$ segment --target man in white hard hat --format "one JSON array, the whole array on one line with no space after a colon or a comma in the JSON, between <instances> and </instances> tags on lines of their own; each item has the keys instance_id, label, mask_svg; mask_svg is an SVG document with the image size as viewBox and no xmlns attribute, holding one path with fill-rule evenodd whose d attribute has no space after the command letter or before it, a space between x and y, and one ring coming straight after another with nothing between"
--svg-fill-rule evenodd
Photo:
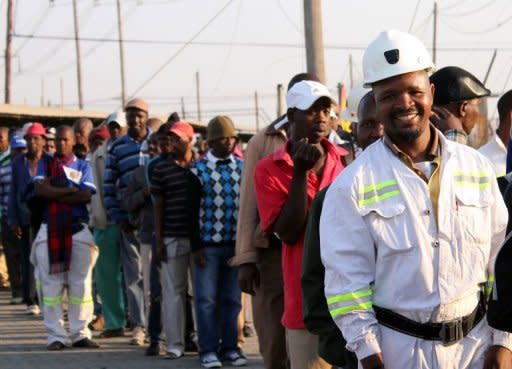
<instances>
[{"instance_id":1,"label":"man in white hard hat","mask_svg":"<svg viewBox=\"0 0 512 369\"><path fill-rule=\"evenodd\" d=\"M429 121L435 88L429 83L428 72L435 68L424 45L412 35L397 31L382 32L368 47L363 58L364 81L372 88L376 105L377 116L384 126L384 138L372 145L334 181L327 193L320 221L321 257L326 268L325 291L330 313L346 339L348 349L355 352L363 369L385 368L389 369L446 368L455 369L510 368L512 361L512 335L490 328L485 317L489 289L484 288L493 278L494 262L503 238L508 216L489 162L482 156L468 147L447 140Z\"/></svg>"},{"instance_id":2,"label":"man in white hard hat","mask_svg":"<svg viewBox=\"0 0 512 369\"><path fill-rule=\"evenodd\" d=\"M351 122L351 128L353 136L356 137L356 142L357 144L358 117L358 113L359 105L362 99L370 90L368 87L365 87L363 81L357 84L349 91L347 99L347 105L340 117L350 122ZM356 158L362 151L361 147L359 146L354 149L355 153L354 154Z\"/></svg>"},{"instance_id":3,"label":"man in white hard hat","mask_svg":"<svg viewBox=\"0 0 512 369\"><path fill-rule=\"evenodd\" d=\"M370 87L365 87L363 81L357 84L349 91L347 99L347 104L346 108L342 111L341 117L346 120L353 123L358 123L358 110L359 104L362 98L370 91Z\"/></svg>"}]
</instances>

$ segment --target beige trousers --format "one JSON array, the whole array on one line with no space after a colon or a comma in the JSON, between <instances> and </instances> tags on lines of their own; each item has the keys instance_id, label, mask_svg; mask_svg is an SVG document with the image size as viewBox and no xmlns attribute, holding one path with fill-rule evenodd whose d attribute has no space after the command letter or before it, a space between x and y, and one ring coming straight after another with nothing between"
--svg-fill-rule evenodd
<instances>
[{"instance_id":1,"label":"beige trousers","mask_svg":"<svg viewBox=\"0 0 512 369\"><path fill-rule=\"evenodd\" d=\"M318 337L312 334L305 329L286 329L286 342L288 357L289 355L291 369L331 369L332 366L318 356Z\"/></svg>"}]
</instances>

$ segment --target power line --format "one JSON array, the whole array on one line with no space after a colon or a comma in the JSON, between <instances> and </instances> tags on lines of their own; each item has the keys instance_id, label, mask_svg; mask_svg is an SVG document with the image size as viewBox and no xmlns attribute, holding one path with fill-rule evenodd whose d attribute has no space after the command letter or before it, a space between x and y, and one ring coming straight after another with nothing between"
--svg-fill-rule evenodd
<instances>
[{"instance_id":1,"label":"power line","mask_svg":"<svg viewBox=\"0 0 512 369\"><path fill-rule=\"evenodd\" d=\"M473 14L482 10L488 7L493 4L496 0L489 0L489 1L485 3L481 6L477 8L467 11L456 13L446 13L442 12L441 15L444 16L455 16L453 17L461 16L465 16Z\"/></svg>"},{"instance_id":2,"label":"power line","mask_svg":"<svg viewBox=\"0 0 512 369\"><path fill-rule=\"evenodd\" d=\"M227 53L222 66L220 75L211 93L212 94L214 94L218 89L224 77L230 57L232 52L233 44L234 41L237 34L239 23L241 10L242 0L238 0L238 5L237 12L235 20L235 25L231 36L230 45L228 46Z\"/></svg>"},{"instance_id":3,"label":"power line","mask_svg":"<svg viewBox=\"0 0 512 369\"><path fill-rule=\"evenodd\" d=\"M460 0L460 1L453 3L453 4L443 8L440 8L441 11L442 9L442 11L451 9L457 7L465 2L467 0Z\"/></svg>"},{"instance_id":4,"label":"power line","mask_svg":"<svg viewBox=\"0 0 512 369\"><path fill-rule=\"evenodd\" d=\"M234 0L229 0L208 22L181 47L159 68L143 83L133 92L131 96L133 96L140 92L146 86L163 70L193 41L212 23L219 17L230 4L234 2Z\"/></svg>"},{"instance_id":5,"label":"power line","mask_svg":"<svg viewBox=\"0 0 512 369\"><path fill-rule=\"evenodd\" d=\"M290 16L286 10L281 2L281 0L277 0L277 4L281 12L284 16L286 19L301 36L303 33L301 29L296 23Z\"/></svg>"},{"instance_id":6,"label":"power line","mask_svg":"<svg viewBox=\"0 0 512 369\"><path fill-rule=\"evenodd\" d=\"M263 47L280 48L285 48L302 49L304 45L297 43L281 43L259 42L232 42L220 41L189 41L159 40L124 39L124 43L141 44L170 45L177 45L216 46L225 46L252 47L259 48ZM474 47L468 46L456 47L450 46L438 47L437 49L441 51L459 52L474 51L483 52L492 51L497 48L501 51L512 51L512 47L497 47L492 45L485 47ZM41 40L51 40L74 41L74 38L70 36L50 35L38 35L14 34L13 37L18 38L29 38ZM326 44L324 49L343 50L365 50L368 45L356 44ZM119 42L119 38L102 38L80 37L79 40L85 42L98 42L115 43ZM431 17L430 15L427 19Z\"/></svg>"},{"instance_id":7,"label":"power line","mask_svg":"<svg viewBox=\"0 0 512 369\"><path fill-rule=\"evenodd\" d=\"M73 59L64 64L59 67L57 67L45 72L45 74L49 75L53 75L60 74L74 67L77 62ZM82 60L86 60L90 56L96 52L100 47L104 45L103 43L99 43L93 46L86 51L82 57ZM135 6L128 10L124 16L125 23L128 18L132 15L137 8L137 4ZM105 34L105 38L113 34L117 29L117 25L115 23ZM79 38L80 42L83 39ZM116 42L119 42L118 38Z\"/></svg>"},{"instance_id":8,"label":"power line","mask_svg":"<svg viewBox=\"0 0 512 369\"><path fill-rule=\"evenodd\" d=\"M69 40L75 42L75 37L70 37L66 40L62 40L56 45L45 54L27 67L25 69L29 71L34 68L38 68L44 65L61 50L64 43ZM83 11L80 15L81 18L85 18L86 22L93 17L86 17L89 13L94 7L94 5L91 5ZM17 75L23 74L20 71Z\"/></svg>"},{"instance_id":9,"label":"power line","mask_svg":"<svg viewBox=\"0 0 512 369\"><path fill-rule=\"evenodd\" d=\"M500 28L505 25L511 20L512 20L512 15L497 23L497 24L491 27L485 29L473 31L465 30L461 30L455 27L449 23L445 20L441 19L446 26L447 26L454 31L463 34L467 34L471 35L487 33L494 31Z\"/></svg>"},{"instance_id":10,"label":"power line","mask_svg":"<svg viewBox=\"0 0 512 369\"><path fill-rule=\"evenodd\" d=\"M410 33L414 24L419 7L421 0L418 0L416 3L416 4L413 15L408 31Z\"/></svg>"},{"instance_id":11,"label":"power line","mask_svg":"<svg viewBox=\"0 0 512 369\"><path fill-rule=\"evenodd\" d=\"M44 9L42 14L41 15L34 24L34 27L31 29L30 34L32 34L36 33L39 28L42 24L52 8L50 5ZM18 48L15 52L15 54L19 54L23 48L32 40L30 39L25 39L25 40Z\"/></svg>"}]
</instances>

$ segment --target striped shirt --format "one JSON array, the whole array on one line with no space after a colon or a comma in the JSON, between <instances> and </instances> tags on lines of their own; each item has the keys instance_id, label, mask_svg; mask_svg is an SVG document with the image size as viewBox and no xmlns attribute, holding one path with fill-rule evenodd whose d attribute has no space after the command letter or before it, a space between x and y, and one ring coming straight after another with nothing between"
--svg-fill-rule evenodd
<instances>
[{"instance_id":1,"label":"striped shirt","mask_svg":"<svg viewBox=\"0 0 512 369\"><path fill-rule=\"evenodd\" d=\"M198 227L198 220L200 195L200 184L198 179L194 176L190 170L177 165L170 155L168 159L159 160L152 169L151 174L151 193L155 196L163 196L164 202L163 237L193 237Z\"/></svg>"},{"instance_id":2,"label":"striped shirt","mask_svg":"<svg viewBox=\"0 0 512 369\"><path fill-rule=\"evenodd\" d=\"M148 154L141 149L145 139L141 141L136 141L128 135L124 135L113 142L108 152L104 177L104 200L107 213L111 220L117 223L128 220L128 215L120 207L120 199L123 195L125 189L129 179L134 169L138 167L142 157ZM151 130L147 127L147 132L146 139L151 134Z\"/></svg>"},{"instance_id":3,"label":"striped shirt","mask_svg":"<svg viewBox=\"0 0 512 369\"><path fill-rule=\"evenodd\" d=\"M9 194L11 179L11 157L10 148L4 152L0 153L0 214L2 221L7 221L8 198Z\"/></svg>"}]
</instances>

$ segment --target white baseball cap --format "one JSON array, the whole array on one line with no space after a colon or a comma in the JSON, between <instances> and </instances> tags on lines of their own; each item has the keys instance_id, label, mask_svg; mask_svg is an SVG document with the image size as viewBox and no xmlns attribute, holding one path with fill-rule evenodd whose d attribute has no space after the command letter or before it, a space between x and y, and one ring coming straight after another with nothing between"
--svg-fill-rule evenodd
<instances>
[{"instance_id":1,"label":"white baseball cap","mask_svg":"<svg viewBox=\"0 0 512 369\"><path fill-rule=\"evenodd\" d=\"M119 124L121 128L123 128L127 126L126 118L125 117L125 113L121 111L117 111L110 114L107 118L106 122L106 126L108 126L111 122L115 122Z\"/></svg>"},{"instance_id":2,"label":"white baseball cap","mask_svg":"<svg viewBox=\"0 0 512 369\"><path fill-rule=\"evenodd\" d=\"M323 97L329 98L333 104L337 104L335 100L331 95L327 87L320 83L314 81L304 80L293 85L293 86L287 93L286 98L287 106L290 110L290 108L296 108L300 110L306 110L310 108L317 100Z\"/></svg>"}]
</instances>

